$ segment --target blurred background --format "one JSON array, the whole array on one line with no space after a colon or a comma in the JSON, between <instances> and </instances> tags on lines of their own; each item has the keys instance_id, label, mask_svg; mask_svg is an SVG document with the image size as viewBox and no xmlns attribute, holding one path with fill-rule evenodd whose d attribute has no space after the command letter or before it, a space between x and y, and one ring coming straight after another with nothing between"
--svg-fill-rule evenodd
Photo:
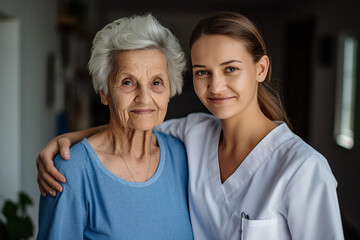
<instances>
[{"instance_id":1,"label":"blurred background","mask_svg":"<svg viewBox=\"0 0 360 240\"><path fill-rule=\"evenodd\" d=\"M219 10L230 10L242 13L256 23L262 32L269 51L273 69L272 80L281 86L284 103L292 121L295 132L327 158L338 183L338 195L346 239L360 239L360 89L359 78L360 0L306 0L302 1L284 0L175 0L171 1L149 0L0 0L0 207L5 199L16 199L19 191L25 191L35 201L29 212L35 224L35 235L37 231L38 204L40 193L37 187L35 160L40 150L54 137L59 134L98 125L108 121L108 110L101 105L99 97L94 93L86 66L93 37L104 25L120 17L150 12L177 36L189 59L189 35L200 18ZM180 117L192 112L207 111L194 94L190 71L185 76L185 84L183 94L172 99L170 103L167 118Z\"/></svg>"}]
</instances>

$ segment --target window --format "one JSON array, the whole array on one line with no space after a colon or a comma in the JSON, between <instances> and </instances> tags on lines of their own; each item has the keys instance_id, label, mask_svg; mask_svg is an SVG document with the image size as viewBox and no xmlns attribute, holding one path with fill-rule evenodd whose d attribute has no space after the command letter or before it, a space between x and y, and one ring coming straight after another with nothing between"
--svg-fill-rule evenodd
<instances>
[{"instance_id":1,"label":"window","mask_svg":"<svg viewBox=\"0 0 360 240\"><path fill-rule=\"evenodd\" d=\"M355 110L355 88L357 64L357 49L358 43L356 38L352 35L344 34L340 38L338 49L337 76L336 108L335 111L335 126L334 133L337 144L347 149L351 149L354 144Z\"/></svg>"}]
</instances>

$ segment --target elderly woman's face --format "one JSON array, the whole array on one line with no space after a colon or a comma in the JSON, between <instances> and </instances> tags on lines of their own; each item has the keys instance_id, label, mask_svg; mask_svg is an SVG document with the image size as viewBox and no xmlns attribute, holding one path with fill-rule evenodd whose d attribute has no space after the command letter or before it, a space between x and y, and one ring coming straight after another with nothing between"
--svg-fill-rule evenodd
<instances>
[{"instance_id":1,"label":"elderly woman's face","mask_svg":"<svg viewBox=\"0 0 360 240\"><path fill-rule=\"evenodd\" d=\"M108 97L100 93L103 104L109 105L111 114L111 120L116 121L122 126L138 130L149 130L162 123L165 117L170 96L170 84L167 72L167 62L165 57L159 50L153 49L147 50L136 50L120 52L116 57L114 70L110 75L108 85L109 92Z\"/></svg>"}]
</instances>

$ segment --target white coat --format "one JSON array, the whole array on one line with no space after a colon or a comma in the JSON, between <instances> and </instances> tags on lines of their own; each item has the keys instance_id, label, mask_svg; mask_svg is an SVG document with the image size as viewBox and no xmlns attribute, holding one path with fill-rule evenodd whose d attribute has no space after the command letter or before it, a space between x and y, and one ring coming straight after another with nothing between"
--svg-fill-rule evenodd
<instances>
[{"instance_id":1,"label":"white coat","mask_svg":"<svg viewBox=\"0 0 360 240\"><path fill-rule=\"evenodd\" d=\"M221 183L218 159L218 148L221 131L221 124L220 120L211 115L201 113L191 114L185 118L168 120L156 129L179 138L184 142L187 150L189 171L189 204L191 220L195 239L202 240L220 239L269 240L311 240L344 239L336 190L337 183L325 158L288 129L286 124L277 121L278 126L267 135L253 150L230 177L223 184ZM245 218L242 214L247 215L249 219Z\"/></svg>"}]
</instances>

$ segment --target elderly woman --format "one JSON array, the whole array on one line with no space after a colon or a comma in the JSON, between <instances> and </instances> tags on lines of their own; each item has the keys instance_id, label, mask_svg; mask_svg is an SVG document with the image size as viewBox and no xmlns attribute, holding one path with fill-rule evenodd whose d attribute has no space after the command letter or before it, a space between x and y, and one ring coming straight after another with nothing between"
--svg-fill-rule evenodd
<instances>
[{"instance_id":1,"label":"elderly woman","mask_svg":"<svg viewBox=\"0 0 360 240\"><path fill-rule=\"evenodd\" d=\"M110 107L110 121L108 126L89 138L85 138L71 149L71 161L64 161L58 156L55 160L55 166L67 177L67 182L63 184L63 191L54 198L41 198L40 205L38 239L192 239L192 231L189 218L187 198L187 163L185 150L183 144L173 137L154 131L153 128L163 122L170 97L182 91L182 75L185 65L184 55L178 42L169 30L160 25L151 15L119 19L107 25L95 35L91 58L88 65L93 81L94 88L100 95L102 103Z\"/></svg>"}]
</instances>

